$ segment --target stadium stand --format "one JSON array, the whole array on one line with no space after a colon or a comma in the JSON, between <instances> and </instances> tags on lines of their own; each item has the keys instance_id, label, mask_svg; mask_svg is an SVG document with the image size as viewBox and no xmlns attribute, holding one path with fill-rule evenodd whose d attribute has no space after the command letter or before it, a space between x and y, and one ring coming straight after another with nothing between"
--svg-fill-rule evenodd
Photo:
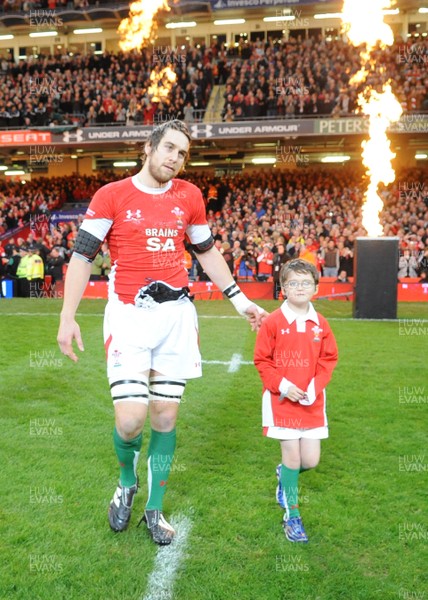
<instances>
[{"instance_id":1,"label":"stadium stand","mask_svg":"<svg viewBox=\"0 0 428 600\"><path fill-rule=\"evenodd\" d=\"M0 54L0 130L76 126L80 127L149 125L175 118L191 122L203 120L212 94L221 100L216 113L222 121L354 116L360 87L350 84L350 78L361 68L359 50L340 38L328 39L320 35L303 37L290 31L288 38L250 41L242 38L234 45L213 41L210 46L186 44L184 55L178 55L179 48L168 48L170 63L153 64L153 47L139 52L105 51L101 54L70 52L63 46L56 54L13 60L12 55ZM265 246L275 251L278 242L284 242L288 256L301 256L313 261L322 271L326 246L331 239L340 255L339 268L350 276L354 238L365 233L360 222L364 187L362 170L348 165L344 168L316 168L250 171L220 177L190 170L185 177L201 188L207 201L209 223L220 247L230 245L235 274L256 279L259 256ZM66 262L71 253L78 222L51 226L50 213L68 203L87 202L99 186L130 174L104 171L90 176L39 177L27 182L0 180L0 239L27 225L25 236L16 245L36 242L49 250L57 246ZM399 36L392 47L372 51L373 65L366 83L378 89L389 79L405 113L428 111L428 79L425 60L412 61L411 56L428 58L428 39L409 39L405 42ZM418 259L425 256L428 243L428 199L423 185L403 194L396 183L381 191L385 204L381 217L386 235L398 235L402 252L407 250ZM96 0L6 0L0 4L4 12L38 10L84 10L102 5ZM166 97L160 97L150 78L153 71L158 72L168 64L178 77ZM402 168L395 181L424 182L423 170ZM422 263L418 268L418 275L426 270Z\"/></svg>"},{"instance_id":2,"label":"stadium stand","mask_svg":"<svg viewBox=\"0 0 428 600\"><path fill-rule=\"evenodd\" d=\"M0 128L77 124L83 126L118 124L148 124L174 117L190 121L201 120L214 86L225 85L224 104L221 114L224 121L264 118L277 118L332 115L338 117L354 113L359 87L349 85L350 77L359 70L359 50L340 40L330 41L296 38L279 43L267 42L242 43L228 49L222 44L187 48L184 61L172 49L170 67L178 77L167 98L158 98L150 80L153 64L152 49L146 49L142 52L119 53L105 52L102 56L76 54L71 57L65 50L52 56L41 56L37 59L13 61L2 55L0 66ZM428 111L428 80L424 63L400 62L399 57L404 48L402 42L386 50L375 50L372 55L383 70L373 69L368 82L376 88L389 79L405 111ZM424 51L428 56L428 39L418 43L418 52ZM154 70L159 72L167 64L156 64ZM410 40L405 47L411 56L412 44Z\"/></svg>"},{"instance_id":3,"label":"stadium stand","mask_svg":"<svg viewBox=\"0 0 428 600\"><path fill-rule=\"evenodd\" d=\"M209 174L186 173L186 178L201 188L207 201L208 220L214 236L222 244L227 243L233 248L236 275L252 279L257 277L257 258L267 244L274 252L278 243L284 241L289 256L301 256L315 263L322 272L323 254L329 240L333 241L340 254L340 271L346 270L348 276L352 276L352 254L355 238L366 233L361 224L361 207L363 198L362 171L348 167L347 169L320 168L288 173L264 171L213 179ZM88 201L97 188L118 178L114 173L104 173L88 177L40 178L25 185L1 182L0 187L0 230L4 235L18 226L31 225L30 239L22 239L18 245L37 241L49 250L56 246L63 248L63 258L68 261L79 222L61 223L56 227L48 226L44 231L33 224L43 222L39 215L45 215L48 225L50 212L65 203ZM428 197L424 188L415 188L404 196L397 181L421 181L424 173L418 169L406 169L398 173L396 182L383 191L385 206L381 216L385 234L400 237L400 251L408 250L417 260L425 258L428 245ZM426 271L426 257L418 269L418 276Z\"/></svg>"},{"instance_id":4,"label":"stadium stand","mask_svg":"<svg viewBox=\"0 0 428 600\"><path fill-rule=\"evenodd\" d=\"M359 50L342 40L327 41L323 38L291 38L278 43L270 42L245 43L241 38L239 46L220 53L224 65L226 89L224 93L225 103L222 114L223 120L228 121L266 117L275 118L331 115L337 117L348 115L354 112L357 107L357 97L363 86L350 85L350 78L360 69ZM424 62L399 61L405 47L407 56L411 56L414 44L411 39L405 44L400 40L393 46L384 50L377 48L371 55L377 66L373 68L367 82L376 89L391 79L393 90L401 103L404 111L428 111L428 79ZM428 55L428 40L417 43L417 52Z\"/></svg>"},{"instance_id":5,"label":"stadium stand","mask_svg":"<svg viewBox=\"0 0 428 600\"><path fill-rule=\"evenodd\" d=\"M156 101L155 90L151 94L147 93L151 85L150 76L153 66L153 58L150 49L140 54L136 52L114 54L107 52L100 56L78 54L73 56L64 52L30 61L19 60L17 64L9 58L1 57L0 86L0 128L75 124L84 125L116 124L131 125L166 120L170 114L177 118L185 118L185 108L190 102L191 112L186 114L189 120L197 119L197 113L205 108L213 85L212 66L204 60L204 49L189 48L183 68L179 62L172 65L178 79L168 98ZM156 65L155 70L160 71L165 65Z\"/></svg>"}]
</instances>

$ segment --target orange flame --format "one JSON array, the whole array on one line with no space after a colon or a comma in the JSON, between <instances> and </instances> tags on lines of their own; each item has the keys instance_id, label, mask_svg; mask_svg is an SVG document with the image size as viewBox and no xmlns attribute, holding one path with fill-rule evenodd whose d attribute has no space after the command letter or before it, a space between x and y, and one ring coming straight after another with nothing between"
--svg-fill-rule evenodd
<instances>
[{"instance_id":1,"label":"orange flame","mask_svg":"<svg viewBox=\"0 0 428 600\"><path fill-rule=\"evenodd\" d=\"M122 20L117 31L121 37L119 44L120 48L124 51L128 51L134 49L141 49L145 43L154 41L157 28L155 17L160 10L171 11L166 0L139 0L131 3L129 16Z\"/></svg>"},{"instance_id":2,"label":"orange flame","mask_svg":"<svg viewBox=\"0 0 428 600\"><path fill-rule=\"evenodd\" d=\"M358 103L363 113L369 116L369 139L362 142L362 158L369 180L368 188L364 196L364 203L362 211L362 221L365 229L370 236L378 237L384 235L379 218L379 214L383 207L383 202L378 193L378 187L380 183L389 184L395 180L395 174L391 162L395 155L391 150L386 131L390 124L399 120L402 113L402 107L394 95L389 82L384 85L381 94L368 87L358 96ZM383 9L391 7L391 0L344 0L342 16L342 29L355 47L365 44L365 49L360 52L362 67L350 80L351 84L365 82L373 65L369 54L378 42L382 48L392 44L394 40L392 30L384 21Z\"/></svg>"},{"instance_id":3,"label":"orange flame","mask_svg":"<svg viewBox=\"0 0 428 600\"><path fill-rule=\"evenodd\" d=\"M134 49L141 50L144 45L149 41L153 44L156 38L157 24L155 17L160 10L171 11L166 0L142 0L131 3L129 16L121 21L118 31L122 38L119 42L120 48L124 51L128 51ZM163 98L167 97L176 79L176 75L168 65L159 72L155 69L151 71L150 79L152 83L148 90L152 102L158 102Z\"/></svg>"},{"instance_id":4,"label":"orange flame","mask_svg":"<svg viewBox=\"0 0 428 600\"><path fill-rule=\"evenodd\" d=\"M398 121L402 113L402 106L392 92L390 84L385 84L381 94L371 89L368 100L364 99L364 94L360 94L358 101L364 113L369 116L369 139L362 142L363 153L362 151L363 164L367 169L366 173L370 180L368 188L365 194L365 201L363 207L363 225L370 236L378 237L383 235L383 230L379 220L379 213L383 207L383 202L377 191L380 183L387 185L395 181L395 174L391 162L396 156L390 147L390 141L386 134L386 130L392 122Z\"/></svg>"},{"instance_id":5,"label":"orange flame","mask_svg":"<svg viewBox=\"0 0 428 600\"><path fill-rule=\"evenodd\" d=\"M151 102L159 102L163 98L167 97L172 87L176 80L177 74L168 66L158 72L155 70L151 71L150 79L152 83L148 90L148 94L151 98Z\"/></svg>"},{"instance_id":6,"label":"orange flame","mask_svg":"<svg viewBox=\"0 0 428 600\"><path fill-rule=\"evenodd\" d=\"M384 21L383 9L387 9L391 7L391 0L344 0L342 15L342 31L345 32L350 40L355 46L366 45L367 49L367 54L380 42L383 47L392 45L394 40L392 30Z\"/></svg>"}]
</instances>

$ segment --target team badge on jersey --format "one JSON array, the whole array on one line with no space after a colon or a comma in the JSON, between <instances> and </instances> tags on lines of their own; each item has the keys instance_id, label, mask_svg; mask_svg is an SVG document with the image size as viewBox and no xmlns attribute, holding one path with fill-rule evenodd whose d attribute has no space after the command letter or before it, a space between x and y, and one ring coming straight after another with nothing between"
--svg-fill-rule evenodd
<instances>
[{"instance_id":1,"label":"team badge on jersey","mask_svg":"<svg viewBox=\"0 0 428 600\"><path fill-rule=\"evenodd\" d=\"M177 227L178 229L182 229L184 224L182 218L181 218L184 213L179 207L174 207L174 209L170 212L173 214L177 217Z\"/></svg>"},{"instance_id":2,"label":"team badge on jersey","mask_svg":"<svg viewBox=\"0 0 428 600\"><path fill-rule=\"evenodd\" d=\"M313 341L315 342L319 342L320 340L320 333L324 330L321 328L317 325L316 324L313 328L312 326L312 330L314 333L314 337Z\"/></svg>"}]
</instances>

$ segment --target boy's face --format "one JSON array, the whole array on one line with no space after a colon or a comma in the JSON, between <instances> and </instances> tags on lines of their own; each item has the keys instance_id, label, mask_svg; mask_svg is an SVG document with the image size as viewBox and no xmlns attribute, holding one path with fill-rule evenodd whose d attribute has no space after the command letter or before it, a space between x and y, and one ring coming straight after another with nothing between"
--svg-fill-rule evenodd
<instances>
[{"instance_id":1,"label":"boy's face","mask_svg":"<svg viewBox=\"0 0 428 600\"><path fill-rule=\"evenodd\" d=\"M282 292L289 302L297 306L304 306L308 304L313 296L317 293L318 287L314 282L313 276L309 273L303 273L291 272L282 287Z\"/></svg>"}]
</instances>

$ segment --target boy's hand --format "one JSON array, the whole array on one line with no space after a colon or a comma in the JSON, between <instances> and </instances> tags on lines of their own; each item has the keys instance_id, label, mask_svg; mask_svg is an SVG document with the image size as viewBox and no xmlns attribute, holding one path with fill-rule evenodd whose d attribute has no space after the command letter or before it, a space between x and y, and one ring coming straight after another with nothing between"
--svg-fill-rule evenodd
<instances>
[{"instance_id":1,"label":"boy's hand","mask_svg":"<svg viewBox=\"0 0 428 600\"><path fill-rule=\"evenodd\" d=\"M302 400L306 397L306 393L295 385L291 385L287 391L286 397L293 402L298 402Z\"/></svg>"}]
</instances>

